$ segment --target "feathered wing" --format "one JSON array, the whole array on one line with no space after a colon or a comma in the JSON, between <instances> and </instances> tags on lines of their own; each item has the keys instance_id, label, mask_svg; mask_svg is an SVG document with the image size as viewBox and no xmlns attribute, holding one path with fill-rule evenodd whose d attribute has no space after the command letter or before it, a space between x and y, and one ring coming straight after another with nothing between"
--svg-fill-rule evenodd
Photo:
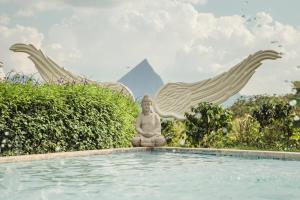
<instances>
[{"instance_id":1,"label":"feathered wing","mask_svg":"<svg viewBox=\"0 0 300 200\"><path fill-rule=\"evenodd\" d=\"M259 51L254 54L249 56L241 62L230 69L230 70L212 78L194 83L185 83L181 82L173 83L169 83L163 86L156 94L154 98L154 109L161 117L173 117L179 119L184 119L184 113L189 111L191 107L195 106L201 102L210 102L215 104L219 104L225 102L230 97L235 94L243 88L255 72L256 69L261 65L263 60L270 59L275 60L273 59L281 58L280 53L270 50L266 50L264 51Z\"/></svg>"},{"instance_id":2,"label":"feathered wing","mask_svg":"<svg viewBox=\"0 0 300 200\"><path fill-rule=\"evenodd\" d=\"M134 101L134 97L133 94L129 88L122 84L117 82L102 82L100 83L95 81L89 80L81 76L74 74L55 63L52 59L45 55L42 51L37 49L37 48L30 44L29 45L20 43L18 43L11 46L10 49L11 50L15 52L23 52L29 54L29 57L35 65L35 66L43 79L47 82L56 82L60 80L63 80L69 82L75 81L76 82L85 82L97 84L111 89L122 93L126 95L132 100Z\"/></svg>"}]
</instances>

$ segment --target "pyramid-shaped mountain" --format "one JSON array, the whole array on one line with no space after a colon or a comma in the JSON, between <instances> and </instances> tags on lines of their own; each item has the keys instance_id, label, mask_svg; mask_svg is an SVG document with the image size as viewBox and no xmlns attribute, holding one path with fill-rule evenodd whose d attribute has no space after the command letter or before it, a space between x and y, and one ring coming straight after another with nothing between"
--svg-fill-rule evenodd
<instances>
[{"instance_id":1,"label":"pyramid-shaped mountain","mask_svg":"<svg viewBox=\"0 0 300 200\"><path fill-rule=\"evenodd\" d=\"M145 59L125 75L118 81L130 88L130 89L133 93L136 99L140 99L146 94L151 95L149 96L154 96L155 94L158 90L163 84L163 82L161 78L153 69L147 60L148 59Z\"/></svg>"}]
</instances>

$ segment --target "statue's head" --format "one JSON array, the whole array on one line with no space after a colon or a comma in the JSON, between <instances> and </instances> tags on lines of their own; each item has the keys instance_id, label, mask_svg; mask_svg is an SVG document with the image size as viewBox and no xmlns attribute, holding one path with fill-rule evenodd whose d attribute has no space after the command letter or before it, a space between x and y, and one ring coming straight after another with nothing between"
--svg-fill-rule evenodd
<instances>
[{"instance_id":1,"label":"statue's head","mask_svg":"<svg viewBox=\"0 0 300 200\"><path fill-rule=\"evenodd\" d=\"M151 112L152 111L151 109L152 103L152 99L147 95L145 95L142 100L141 104L142 108L142 112L145 114L147 114Z\"/></svg>"}]
</instances>

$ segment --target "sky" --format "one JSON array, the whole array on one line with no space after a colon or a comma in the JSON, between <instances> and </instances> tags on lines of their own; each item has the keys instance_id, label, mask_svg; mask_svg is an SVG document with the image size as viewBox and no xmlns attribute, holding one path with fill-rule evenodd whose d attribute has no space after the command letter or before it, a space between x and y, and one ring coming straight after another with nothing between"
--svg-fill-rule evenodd
<instances>
[{"instance_id":1,"label":"sky","mask_svg":"<svg viewBox=\"0 0 300 200\"><path fill-rule=\"evenodd\" d=\"M283 58L276 60L264 61L245 87L239 92L243 95L272 94L286 94L292 91L291 81L300 80L300 13L297 8L300 8L300 0L131 0L54 0L50 1L32 0L0 0L0 59L4 64L5 73L12 70L26 74L35 74L36 70L33 64L24 53L13 53L8 48L15 43L29 43L33 44L60 65L71 71L85 76L90 79L101 81L116 81L146 58L165 83L170 82L194 82L213 77L228 70L248 56L259 50L271 49L283 53Z\"/></svg>"}]
</instances>

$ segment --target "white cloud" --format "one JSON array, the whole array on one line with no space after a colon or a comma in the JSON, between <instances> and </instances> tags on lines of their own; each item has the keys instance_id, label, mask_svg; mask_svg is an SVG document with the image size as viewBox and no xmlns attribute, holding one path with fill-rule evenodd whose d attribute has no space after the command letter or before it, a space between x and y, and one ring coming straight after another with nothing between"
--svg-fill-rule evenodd
<instances>
[{"instance_id":1,"label":"white cloud","mask_svg":"<svg viewBox=\"0 0 300 200\"><path fill-rule=\"evenodd\" d=\"M49 40L53 42L63 42L62 51L52 55L68 66L95 79L108 81L119 79L127 70L125 66L133 66L146 57L166 81L185 81L190 82L212 77L230 68L255 51L263 49L272 49L286 52L285 58L280 61L268 61L261 67L242 91L245 94L270 93L286 93L291 87L284 82L285 79L295 80L300 73L291 73L281 74L285 70L290 71L295 68L298 57L300 40L299 31L291 26L273 20L268 13L261 12L256 15L256 21L250 24L238 15L217 17L209 13L200 13L192 6L190 1L135 1L135 4L126 3L107 8L106 12L95 9L90 12L84 12L84 8L74 9L74 15L51 29ZM62 56L65 52L74 51L77 47L79 51L75 58L66 55ZM274 46L269 42L273 40L279 40L282 47Z\"/></svg>"},{"instance_id":2,"label":"white cloud","mask_svg":"<svg viewBox=\"0 0 300 200\"><path fill-rule=\"evenodd\" d=\"M17 11L16 16L23 17L30 17L34 15L34 10L28 9L21 9Z\"/></svg>"},{"instance_id":3,"label":"white cloud","mask_svg":"<svg viewBox=\"0 0 300 200\"><path fill-rule=\"evenodd\" d=\"M3 24L1 25L5 25L9 24L10 20L11 19L7 16L9 15L3 14L1 14L0 17L0 25Z\"/></svg>"},{"instance_id":4,"label":"white cloud","mask_svg":"<svg viewBox=\"0 0 300 200\"><path fill-rule=\"evenodd\" d=\"M7 73L12 70L29 74L35 73L36 70L32 62L27 58L27 54L19 53L15 53L9 50L10 46L16 43L29 43L33 44L38 48L40 48L42 43L43 38L43 34L34 28L30 27L26 27L18 25L16 27L10 28L0 24L0 48L2 52L0 60L4 63L4 71Z\"/></svg>"},{"instance_id":5,"label":"white cloud","mask_svg":"<svg viewBox=\"0 0 300 200\"><path fill-rule=\"evenodd\" d=\"M48 34L47 42L45 40L44 45L45 49L43 49L44 52L60 65L69 66L76 66L76 63L80 62L85 61L82 57L81 52L81 48L78 44L78 41L80 41L80 38L74 33L75 31L70 28L74 25L67 23L69 22L65 21L60 25L56 25L51 28ZM88 57L85 58L88 59Z\"/></svg>"},{"instance_id":6,"label":"white cloud","mask_svg":"<svg viewBox=\"0 0 300 200\"><path fill-rule=\"evenodd\" d=\"M273 21L273 19L270 14L269 14L265 12L260 12L256 14L256 19L257 19L259 23L266 25L270 25Z\"/></svg>"},{"instance_id":7,"label":"white cloud","mask_svg":"<svg viewBox=\"0 0 300 200\"><path fill-rule=\"evenodd\" d=\"M15 4L19 6L20 8L20 9L16 11L15 16L20 17L31 17L40 12L54 10L61 10L66 8L67 6L63 1L57 0L46 1L34 0L18 1L20 0L11 0L10 4Z\"/></svg>"},{"instance_id":8,"label":"white cloud","mask_svg":"<svg viewBox=\"0 0 300 200\"><path fill-rule=\"evenodd\" d=\"M52 45L51 43L51 48L55 50L60 49L62 48L61 44L57 43L53 43Z\"/></svg>"},{"instance_id":9,"label":"white cloud","mask_svg":"<svg viewBox=\"0 0 300 200\"><path fill-rule=\"evenodd\" d=\"M202 5L207 3L207 0L178 0L186 3L190 3L195 5L198 4Z\"/></svg>"},{"instance_id":10,"label":"white cloud","mask_svg":"<svg viewBox=\"0 0 300 200\"><path fill-rule=\"evenodd\" d=\"M89 1L85 3L81 1L66 1L53 1L45 7L46 1L43 5L35 6L30 4L29 8L40 12L47 9L56 9L55 6L60 5L59 9L72 8L72 15L51 27L42 46L45 53L58 63L73 71L80 73L96 80L109 81L116 80L129 71L127 66L133 66L139 63L142 59L147 58L164 80L169 81L181 81L190 82L212 77L232 67L250 54L263 49L273 49L284 53L284 59L273 61L266 61L257 71L243 90L242 94L281 93L289 92L291 86L283 80L295 80L300 78L300 72L296 66L300 65L300 31L294 27L274 20L270 14L263 12L257 13L250 23L239 15L217 17L211 13L202 13L195 10L194 4L205 4L206 0L172 0L152 1L142 0L122 1L118 0L110 1ZM274 44L270 41L279 41Z\"/></svg>"}]
</instances>

